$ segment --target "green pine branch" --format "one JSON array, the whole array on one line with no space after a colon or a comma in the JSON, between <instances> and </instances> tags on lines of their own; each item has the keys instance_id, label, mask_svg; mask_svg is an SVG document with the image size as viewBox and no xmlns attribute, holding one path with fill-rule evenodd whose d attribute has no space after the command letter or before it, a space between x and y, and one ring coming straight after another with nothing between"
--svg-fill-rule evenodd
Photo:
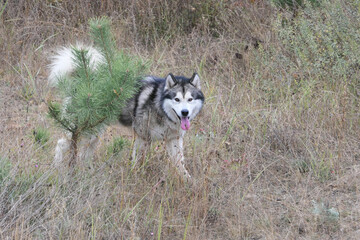
<instances>
[{"instance_id":1,"label":"green pine branch","mask_svg":"<svg viewBox=\"0 0 360 240\"><path fill-rule=\"evenodd\" d=\"M70 122L65 119L61 117L61 109L60 111L61 106L57 103L51 102L49 104L49 116L52 118L61 126L66 130L70 132L74 132L75 129L72 128Z\"/></svg>"},{"instance_id":2,"label":"green pine branch","mask_svg":"<svg viewBox=\"0 0 360 240\"><path fill-rule=\"evenodd\" d=\"M98 47L105 57L106 61L107 62L110 74L112 75L112 63L114 58L114 54L116 49L115 46L115 42L113 39L110 29L110 22L109 18L105 17L99 17L101 18L96 18L89 20L91 38L92 37L96 46L98 46Z\"/></svg>"}]
</instances>

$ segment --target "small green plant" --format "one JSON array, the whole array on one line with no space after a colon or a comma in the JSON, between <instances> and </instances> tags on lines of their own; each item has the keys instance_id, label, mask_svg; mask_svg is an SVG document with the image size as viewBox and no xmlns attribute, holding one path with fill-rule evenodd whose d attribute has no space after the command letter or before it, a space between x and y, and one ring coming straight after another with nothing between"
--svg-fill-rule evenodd
<instances>
[{"instance_id":1,"label":"small green plant","mask_svg":"<svg viewBox=\"0 0 360 240\"><path fill-rule=\"evenodd\" d=\"M309 172L310 168L309 164L310 165L306 160L297 160L295 163L295 168L301 173L305 173Z\"/></svg>"},{"instance_id":2,"label":"small green plant","mask_svg":"<svg viewBox=\"0 0 360 240\"><path fill-rule=\"evenodd\" d=\"M324 182L330 179L331 179L332 175L331 176L332 171L330 165L329 167L329 162L324 159L317 159L311 161L311 166L317 179L321 182Z\"/></svg>"},{"instance_id":3,"label":"small green plant","mask_svg":"<svg viewBox=\"0 0 360 240\"><path fill-rule=\"evenodd\" d=\"M7 177L8 177L11 170L11 164L9 160L7 158L0 156L0 189L2 186L2 184Z\"/></svg>"},{"instance_id":4,"label":"small green plant","mask_svg":"<svg viewBox=\"0 0 360 240\"><path fill-rule=\"evenodd\" d=\"M322 215L326 217L329 221L338 221L339 219L339 212L334 208L330 208L330 207L325 205L323 202L319 203L313 200L313 213L317 215Z\"/></svg>"},{"instance_id":5,"label":"small green plant","mask_svg":"<svg viewBox=\"0 0 360 240\"><path fill-rule=\"evenodd\" d=\"M38 70L35 76L34 76L29 68L26 64L23 64L24 68L21 66L11 66L13 71L17 73L20 77L22 81L21 80L21 85L22 87L19 92L19 96L25 100L27 102L32 101L30 100L38 101L39 96L38 91L35 80L37 75L39 72ZM26 73L22 72L26 71Z\"/></svg>"},{"instance_id":6,"label":"small green plant","mask_svg":"<svg viewBox=\"0 0 360 240\"><path fill-rule=\"evenodd\" d=\"M43 145L47 143L50 138L50 134L48 130L42 127L37 127L37 128L33 130L33 134L35 142L41 145Z\"/></svg>"},{"instance_id":7,"label":"small green plant","mask_svg":"<svg viewBox=\"0 0 360 240\"><path fill-rule=\"evenodd\" d=\"M8 2L8 0L4 3L1 3L0 8L0 17L1 17L5 9Z\"/></svg>"},{"instance_id":8,"label":"small green plant","mask_svg":"<svg viewBox=\"0 0 360 240\"><path fill-rule=\"evenodd\" d=\"M317 202L314 200L312 201L313 207L312 213L313 211L313 213L316 217L318 228L325 229L325 230L333 232L338 230L340 226L339 224L340 216L339 212L333 207L327 206L329 205L322 202Z\"/></svg>"},{"instance_id":9,"label":"small green plant","mask_svg":"<svg viewBox=\"0 0 360 240\"><path fill-rule=\"evenodd\" d=\"M125 146L129 144L127 140L121 137L117 137L119 138L115 138L112 143L107 149L107 155L116 155L120 153L124 148Z\"/></svg>"}]
</instances>

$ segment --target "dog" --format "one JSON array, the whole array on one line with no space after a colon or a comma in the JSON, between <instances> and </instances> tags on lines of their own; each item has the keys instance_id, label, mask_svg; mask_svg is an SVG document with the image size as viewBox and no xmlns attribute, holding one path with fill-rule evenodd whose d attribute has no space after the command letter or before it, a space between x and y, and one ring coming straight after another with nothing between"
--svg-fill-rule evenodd
<instances>
[{"instance_id":1,"label":"dog","mask_svg":"<svg viewBox=\"0 0 360 240\"><path fill-rule=\"evenodd\" d=\"M133 146L132 157L133 166L136 164L137 160L144 156L152 141L165 141L167 153L177 169L179 174L183 176L187 179L192 179L184 164L183 141L186 131L190 129L191 122L198 114L202 109L205 99L204 95L201 90L200 77L196 72L189 78L182 76L175 76L170 73L164 78L149 76L139 80L139 88L136 94L128 100L119 118L119 122L125 126L132 127L136 135L135 141ZM53 56L50 66L50 70L49 81L51 85L55 86L60 77L71 74L75 70L74 56L72 50L73 47L64 47ZM75 47L87 50L90 57L90 67L92 71L96 71L96 67L104 61L104 57L95 47L84 46L80 45ZM65 152L69 149L70 141L70 136L59 140L56 148L55 161L61 163ZM98 141L97 137L91 136L87 141L83 140L86 149L80 151L80 155L88 157L93 152Z\"/></svg>"}]
</instances>

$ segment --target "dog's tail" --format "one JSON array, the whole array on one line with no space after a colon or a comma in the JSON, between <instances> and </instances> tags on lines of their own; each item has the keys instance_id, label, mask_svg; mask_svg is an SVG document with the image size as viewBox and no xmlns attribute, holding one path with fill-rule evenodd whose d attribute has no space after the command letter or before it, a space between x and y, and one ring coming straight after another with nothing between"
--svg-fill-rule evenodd
<instances>
[{"instance_id":1,"label":"dog's tail","mask_svg":"<svg viewBox=\"0 0 360 240\"><path fill-rule=\"evenodd\" d=\"M50 72L48 79L50 86L56 87L58 83L61 78L69 76L73 73L76 68L76 61L75 56L74 49L81 50L86 50L89 61L90 69L95 70L97 66L105 61L103 56L100 51L99 51L93 47L77 43L75 46L63 47L56 51L55 55L51 57L51 62L49 66ZM69 150L71 141L71 134L65 138L61 138L58 142L55 151L55 155L54 160L55 166L59 166L63 161L65 157L67 151ZM71 97L66 97L64 100L63 111L66 108L67 102L71 101ZM86 150L84 151L91 155L94 152L92 152ZM86 157L89 156L80 153ZM65 112L61 114L66 114Z\"/></svg>"},{"instance_id":2,"label":"dog's tail","mask_svg":"<svg viewBox=\"0 0 360 240\"><path fill-rule=\"evenodd\" d=\"M90 61L90 68L94 70L100 63L104 62L104 58L102 54L98 50L91 46L87 46L79 43L74 46L63 47L58 50L55 55L51 57L51 62L49 66L50 70L48 81L51 86L56 86L60 78L71 75L71 74L75 69L76 66L75 61L75 57L73 49L83 50L87 50L87 56Z\"/></svg>"}]
</instances>

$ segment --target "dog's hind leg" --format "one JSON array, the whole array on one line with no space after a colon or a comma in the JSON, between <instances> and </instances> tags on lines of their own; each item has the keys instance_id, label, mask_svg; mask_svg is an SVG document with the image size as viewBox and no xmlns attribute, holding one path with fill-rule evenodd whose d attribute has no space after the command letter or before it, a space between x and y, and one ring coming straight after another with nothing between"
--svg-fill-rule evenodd
<instances>
[{"instance_id":1,"label":"dog's hind leg","mask_svg":"<svg viewBox=\"0 0 360 240\"><path fill-rule=\"evenodd\" d=\"M70 140L66 138L62 138L58 140L57 145L55 149L54 165L57 167L61 166L62 165L65 157L66 152L69 150L70 146Z\"/></svg>"},{"instance_id":2,"label":"dog's hind leg","mask_svg":"<svg viewBox=\"0 0 360 240\"><path fill-rule=\"evenodd\" d=\"M191 178L190 174L188 172L185 167L184 163L183 148L183 138L181 137L178 139L174 139L166 141L166 148L169 155L171 159L174 163L177 168L178 171L181 176L185 177L185 179L190 180Z\"/></svg>"},{"instance_id":3,"label":"dog's hind leg","mask_svg":"<svg viewBox=\"0 0 360 240\"><path fill-rule=\"evenodd\" d=\"M99 136L95 135L91 135L91 136L84 137L80 142L80 147L79 158L81 161L90 160L94 157L95 151L100 141Z\"/></svg>"}]
</instances>

